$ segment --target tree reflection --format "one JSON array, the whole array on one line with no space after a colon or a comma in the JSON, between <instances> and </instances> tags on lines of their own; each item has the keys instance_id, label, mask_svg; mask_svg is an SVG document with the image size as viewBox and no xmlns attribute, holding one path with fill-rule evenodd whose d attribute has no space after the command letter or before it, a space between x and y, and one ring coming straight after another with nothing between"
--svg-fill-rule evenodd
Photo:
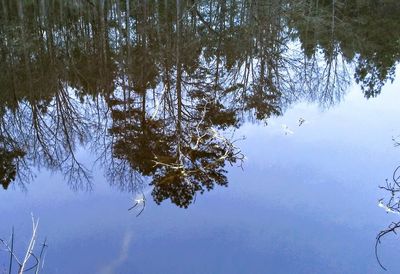
<instances>
[{"instance_id":1,"label":"tree reflection","mask_svg":"<svg viewBox=\"0 0 400 274\"><path fill-rule=\"evenodd\" d=\"M25 154L23 151L19 150L9 151L4 148L3 147L0 151L0 182L5 190L6 189L7 189L10 183L16 179L18 162Z\"/></svg>"},{"instance_id":2,"label":"tree reflection","mask_svg":"<svg viewBox=\"0 0 400 274\"><path fill-rule=\"evenodd\" d=\"M347 1L321 1L312 0L308 1L296 1L298 11L294 12L294 21L290 24L297 29L298 36L306 53L309 57L321 48L326 60L330 60L339 54L347 61L354 61L355 66L354 75L356 82L360 84L367 98L377 96L386 82L394 80L395 66L399 58L398 29L399 25L398 14L399 7L397 1L386 1L380 5L377 1L370 1L366 0L353 2Z\"/></svg>"},{"instance_id":3,"label":"tree reflection","mask_svg":"<svg viewBox=\"0 0 400 274\"><path fill-rule=\"evenodd\" d=\"M212 189L217 185L228 185L225 164L240 163L242 157L232 134L247 118L267 122L269 117L280 115L293 103L302 100L317 102L324 108L339 102L350 82L351 64L355 62L354 79L361 84L366 97L377 96L386 81L392 79L395 65L399 57L397 5L390 1L376 8L376 13L369 13L371 1L350 2L301 0L283 1L212 0L202 1L122 1L110 0L73 2L41 0L37 3L22 1L3 0L0 4L0 71L0 115L0 170L3 186L7 187L20 173L29 176L31 167L43 167L62 172L73 189L91 188L90 172L79 160L79 147L89 148L105 169L110 182L125 191L139 191L146 183L153 186L153 197L157 204L168 198L178 206L187 207L199 193Z\"/></svg>"}]
</instances>

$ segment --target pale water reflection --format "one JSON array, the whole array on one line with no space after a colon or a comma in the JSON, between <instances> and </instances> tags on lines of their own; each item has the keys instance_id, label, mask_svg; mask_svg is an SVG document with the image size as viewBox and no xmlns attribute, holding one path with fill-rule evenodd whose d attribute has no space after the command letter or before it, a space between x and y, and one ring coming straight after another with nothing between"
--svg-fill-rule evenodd
<instances>
[{"instance_id":1,"label":"pale water reflection","mask_svg":"<svg viewBox=\"0 0 400 274\"><path fill-rule=\"evenodd\" d=\"M193 206L186 210L178 210L167 202L157 206L150 199L143 214L138 219L127 211L133 200L133 196L109 188L107 180L100 175L93 178L96 183L94 191L72 193L59 176L41 172L35 181L40 187L29 186L28 193L22 193L17 189L1 193L3 204L1 218L14 224L22 245L30 231L29 213L33 212L40 217L40 235L49 239L45 273L173 273L300 273L378 273L382 271L376 263L373 249L376 233L394 219L377 206L378 199L386 195L377 187L390 173L397 162L398 152L393 146L390 136L396 132L397 109L395 102L400 98L398 82L392 86L388 86L382 96L373 101L364 101L356 88L347 96L342 104L328 111L321 111L317 105L300 104L293 107L285 116L271 120L270 127L251 124L243 126L238 134L245 134L247 139L239 143L247 157L242 170L235 168L229 170L230 187L217 189L198 198ZM382 243L381 258L388 269L399 269L398 260L390 260L399 250L396 240L389 237ZM293 135L285 136L280 127L282 122L295 125L299 114L311 121L308 125L297 129ZM9 233L10 225L1 226L2 235ZM372 116L365 123L364 116L373 113L380 113Z\"/></svg>"}]
</instances>

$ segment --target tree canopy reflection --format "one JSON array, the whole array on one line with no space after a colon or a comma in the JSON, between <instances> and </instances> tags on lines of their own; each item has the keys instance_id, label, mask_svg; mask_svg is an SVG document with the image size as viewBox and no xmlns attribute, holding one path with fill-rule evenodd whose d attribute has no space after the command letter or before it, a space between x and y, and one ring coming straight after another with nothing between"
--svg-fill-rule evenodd
<instances>
[{"instance_id":1,"label":"tree canopy reflection","mask_svg":"<svg viewBox=\"0 0 400 274\"><path fill-rule=\"evenodd\" d=\"M378 96L384 83L393 78L399 55L399 3L387 0L382 6L367 0L358 2L287 0L250 1L244 0L166 1L119 1L111 0L83 1L39 0L35 2L2 0L0 4L0 99L0 183L6 188L17 176L21 185L30 180L32 167L43 167L62 172L73 189L91 188L91 173L79 160L79 148L89 148L105 169L110 182L127 191L138 191L148 182L153 186L153 197L157 204L168 198L178 206L187 207L197 194L211 189L216 185L228 185L225 164L240 164L242 156L234 141L233 131L248 119L267 122L269 117L282 114L288 106L300 100L316 101L325 108L340 101L350 82L351 74L362 87L366 97Z\"/></svg>"}]
</instances>

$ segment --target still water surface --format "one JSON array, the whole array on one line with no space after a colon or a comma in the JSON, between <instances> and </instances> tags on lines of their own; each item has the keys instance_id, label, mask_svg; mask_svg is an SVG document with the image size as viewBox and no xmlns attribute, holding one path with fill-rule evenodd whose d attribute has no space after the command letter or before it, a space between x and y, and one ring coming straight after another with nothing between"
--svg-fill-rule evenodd
<instances>
[{"instance_id":1,"label":"still water surface","mask_svg":"<svg viewBox=\"0 0 400 274\"><path fill-rule=\"evenodd\" d=\"M14 226L17 255L21 258L32 234L31 213L39 220L37 255L45 238L48 242L42 273L385 273L375 257L376 235L400 218L398 204L390 201L391 191L380 189L398 165L399 148L395 147L400 131L397 125L400 82L396 77L396 67L400 54L400 5L395 1L360 1L353 3L334 1L116 1L46 1L29 2L2 0L1 6L0 49L0 177L4 190L0 192L0 238L7 240ZM388 232L377 249L381 263L393 274L400 270L398 237ZM0 254L0 273L8 273L9 254L4 250ZM390 189L397 199L398 188L395 183ZM386 204L392 212L385 213Z\"/></svg>"}]
</instances>

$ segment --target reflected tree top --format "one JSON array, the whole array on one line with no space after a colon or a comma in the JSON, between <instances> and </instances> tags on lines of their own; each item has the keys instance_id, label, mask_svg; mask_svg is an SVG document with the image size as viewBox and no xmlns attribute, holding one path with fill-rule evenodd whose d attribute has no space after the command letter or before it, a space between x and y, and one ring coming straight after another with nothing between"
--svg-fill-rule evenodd
<instances>
[{"instance_id":1,"label":"reflected tree top","mask_svg":"<svg viewBox=\"0 0 400 274\"><path fill-rule=\"evenodd\" d=\"M366 98L377 96L386 82L393 80L400 49L400 4L396 1L276 1L217 0L197 1L152 1L78 0L73 2L58 0L39 0L35 2L19 0L1 0L0 5L0 177L4 189L17 178L21 187L30 180L32 167L43 167L63 173L73 189L91 188L91 173L77 158L77 148L87 148L104 168L111 183L126 191L138 191L149 183L153 188L152 195L157 204L168 198L178 206L187 207L198 193L213 189L214 185L228 185L225 164L240 164L242 156L235 144L234 130L246 121L267 121L272 116L280 115L292 104L301 100L317 102L324 108L340 102L352 78L361 85Z\"/></svg>"}]
</instances>

